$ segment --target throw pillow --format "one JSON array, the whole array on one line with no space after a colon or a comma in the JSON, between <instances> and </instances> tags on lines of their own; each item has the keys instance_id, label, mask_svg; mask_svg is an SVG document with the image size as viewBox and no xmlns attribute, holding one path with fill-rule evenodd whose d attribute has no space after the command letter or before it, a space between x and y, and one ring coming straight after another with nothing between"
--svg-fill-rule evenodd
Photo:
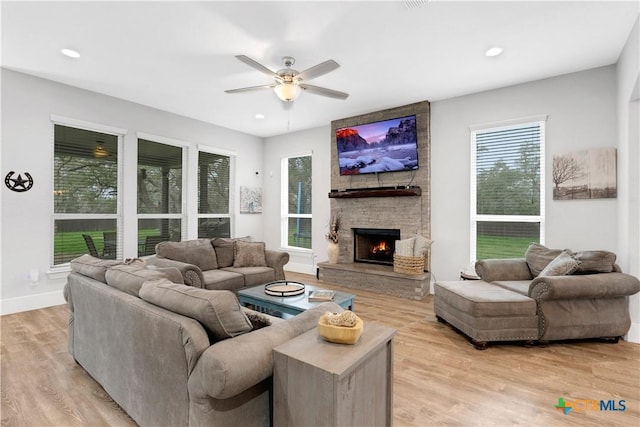
<instances>
[{"instance_id":1,"label":"throw pillow","mask_svg":"<svg viewBox=\"0 0 640 427\"><path fill-rule=\"evenodd\" d=\"M414 257L414 248L416 240L416 237L400 240L395 240L395 255L409 257Z\"/></svg>"},{"instance_id":2,"label":"throw pillow","mask_svg":"<svg viewBox=\"0 0 640 427\"><path fill-rule=\"evenodd\" d=\"M217 257L218 267L220 268L229 267L233 266L234 259L235 245L235 240L227 238L216 238L212 240L213 248L214 246Z\"/></svg>"},{"instance_id":3,"label":"throw pillow","mask_svg":"<svg viewBox=\"0 0 640 427\"><path fill-rule=\"evenodd\" d=\"M106 284L105 274L110 267L121 264L121 262L116 260L108 260L97 258L87 254L71 260L70 264L71 270L78 273Z\"/></svg>"},{"instance_id":4,"label":"throw pillow","mask_svg":"<svg viewBox=\"0 0 640 427\"><path fill-rule=\"evenodd\" d=\"M559 255L563 251L559 249L550 249L538 243L531 243L528 248L525 254L525 259L533 277L537 277L545 267Z\"/></svg>"},{"instance_id":5,"label":"throw pillow","mask_svg":"<svg viewBox=\"0 0 640 427\"><path fill-rule=\"evenodd\" d=\"M243 312L237 298L230 290L209 290L197 288L186 285L172 283L164 278L163 280L149 281L144 283L140 291L140 297L148 302L199 321L215 340L220 340L236 336L252 330L252 324Z\"/></svg>"},{"instance_id":6,"label":"throw pillow","mask_svg":"<svg viewBox=\"0 0 640 427\"><path fill-rule=\"evenodd\" d=\"M168 276L164 273L157 270L149 269L134 264L132 265L119 265L109 268L105 275L107 284L112 287L134 296L139 297L139 292L144 282L152 280L163 279L167 279Z\"/></svg>"},{"instance_id":7,"label":"throw pillow","mask_svg":"<svg viewBox=\"0 0 640 427\"><path fill-rule=\"evenodd\" d=\"M616 260L616 253L600 250L598 251L582 251L573 254L576 259L580 261L580 265L576 273L584 274L589 273L606 273L614 271L614 264Z\"/></svg>"},{"instance_id":8,"label":"throw pillow","mask_svg":"<svg viewBox=\"0 0 640 427\"><path fill-rule=\"evenodd\" d=\"M540 272L539 276L559 276L571 274L577 270L579 266L579 262L567 251L563 251L555 258Z\"/></svg>"},{"instance_id":9,"label":"throw pillow","mask_svg":"<svg viewBox=\"0 0 640 427\"><path fill-rule=\"evenodd\" d=\"M415 257L426 256L427 252L428 252L433 241L422 236L418 235L414 243L414 247L413 252Z\"/></svg>"},{"instance_id":10,"label":"throw pillow","mask_svg":"<svg viewBox=\"0 0 640 427\"><path fill-rule=\"evenodd\" d=\"M265 254L265 242L249 242L238 240L235 245L235 253L233 267L248 267L267 266Z\"/></svg>"},{"instance_id":11,"label":"throw pillow","mask_svg":"<svg viewBox=\"0 0 640 427\"><path fill-rule=\"evenodd\" d=\"M209 239L197 239L178 242L165 241L158 244L156 248L157 256L198 266L203 271L217 269L218 265L215 251Z\"/></svg>"}]
</instances>

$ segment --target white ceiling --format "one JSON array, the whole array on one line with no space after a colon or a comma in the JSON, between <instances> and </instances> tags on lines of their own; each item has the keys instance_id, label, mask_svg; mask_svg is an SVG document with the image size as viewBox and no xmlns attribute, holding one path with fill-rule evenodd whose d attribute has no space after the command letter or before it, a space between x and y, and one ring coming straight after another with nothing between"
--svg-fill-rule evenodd
<instances>
[{"instance_id":1,"label":"white ceiling","mask_svg":"<svg viewBox=\"0 0 640 427\"><path fill-rule=\"evenodd\" d=\"M639 14L639 1L541 1L537 2L429 1L421 7L409 9L400 1L347 1L169 2L2 2L2 66L11 69L124 99L263 137L329 124L333 120L425 100L434 101L615 63ZM226 95L223 90L271 83L270 78L234 58L237 54L245 54L273 70L282 68L281 56L294 56L299 71L333 58L342 67L309 83L351 93L345 102L303 92L290 111L285 111L272 90ZM484 51L495 44L505 49L502 56L485 58ZM59 54L63 47L79 51L82 57L74 60ZM258 112L266 117L261 120L254 118Z\"/></svg>"}]
</instances>

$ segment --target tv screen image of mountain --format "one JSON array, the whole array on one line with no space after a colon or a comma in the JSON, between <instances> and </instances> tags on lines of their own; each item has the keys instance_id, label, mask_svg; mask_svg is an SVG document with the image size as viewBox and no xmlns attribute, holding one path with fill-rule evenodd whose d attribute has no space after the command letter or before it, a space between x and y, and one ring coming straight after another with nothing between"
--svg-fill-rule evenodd
<instances>
[{"instance_id":1,"label":"tv screen image of mountain","mask_svg":"<svg viewBox=\"0 0 640 427\"><path fill-rule=\"evenodd\" d=\"M416 115L402 117L354 126L340 128L336 130L336 138L340 175L346 175L417 170L419 166L418 157L418 147L416 121Z\"/></svg>"}]
</instances>

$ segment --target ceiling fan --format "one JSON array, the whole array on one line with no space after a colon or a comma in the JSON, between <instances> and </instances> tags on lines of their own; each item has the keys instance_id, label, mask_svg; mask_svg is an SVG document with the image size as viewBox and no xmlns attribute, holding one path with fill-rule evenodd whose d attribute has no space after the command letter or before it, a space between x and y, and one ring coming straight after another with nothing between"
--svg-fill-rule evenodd
<instances>
[{"instance_id":1,"label":"ceiling fan","mask_svg":"<svg viewBox=\"0 0 640 427\"><path fill-rule=\"evenodd\" d=\"M291 68L295 61L294 57L286 56L282 58L284 64L286 68L281 69L275 72L254 60L244 55L236 55L235 57L239 60L259 71L275 79L274 83L266 85L254 86L228 90L224 91L227 93L237 93L272 88L280 99L286 103L296 100L303 90L318 95L343 100L347 98L350 94L318 86L310 85L304 82L320 76L339 68L339 64L333 60L328 60L316 65L301 72Z\"/></svg>"}]
</instances>

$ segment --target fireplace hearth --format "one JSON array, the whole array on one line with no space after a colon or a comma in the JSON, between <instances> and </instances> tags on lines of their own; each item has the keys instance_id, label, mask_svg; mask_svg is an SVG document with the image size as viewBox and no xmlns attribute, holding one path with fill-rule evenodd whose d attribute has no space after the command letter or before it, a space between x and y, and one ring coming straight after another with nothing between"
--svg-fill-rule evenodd
<instances>
[{"instance_id":1,"label":"fireplace hearth","mask_svg":"<svg viewBox=\"0 0 640 427\"><path fill-rule=\"evenodd\" d=\"M395 241L400 239L400 229L394 229L353 228L354 240L354 262L359 262L386 265L393 265L393 256L395 249Z\"/></svg>"}]
</instances>

